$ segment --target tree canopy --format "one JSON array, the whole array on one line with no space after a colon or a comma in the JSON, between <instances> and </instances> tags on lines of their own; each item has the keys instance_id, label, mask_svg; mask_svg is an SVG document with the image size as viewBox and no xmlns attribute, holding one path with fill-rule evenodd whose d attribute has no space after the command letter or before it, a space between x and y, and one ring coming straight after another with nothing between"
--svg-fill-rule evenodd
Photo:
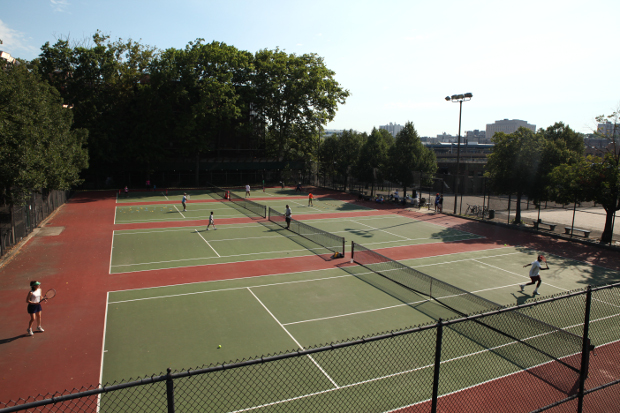
<instances>
[{"instance_id":1,"label":"tree canopy","mask_svg":"<svg viewBox=\"0 0 620 413\"><path fill-rule=\"evenodd\" d=\"M414 182L414 172L419 172L429 175L433 175L437 169L436 155L433 151L422 144L412 122L407 122L403 128L397 135L393 145L388 149L388 175L390 179L401 184L403 188L403 196L406 196L406 188L412 186Z\"/></svg>"},{"instance_id":2,"label":"tree canopy","mask_svg":"<svg viewBox=\"0 0 620 413\"><path fill-rule=\"evenodd\" d=\"M72 110L65 106L57 91L47 83L42 81L36 73L24 64L7 66L6 62L0 61L0 186L5 202L18 204L22 202L25 195L33 190L46 189L67 189L81 182L79 175L80 171L88 166L88 155L85 147L88 134L85 129L72 129L73 117Z\"/></svg>"},{"instance_id":3,"label":"tree canopy","mask_svg":"<svg viewBox=\"0 0 620 413\"><path fill-rule=\"evenodd\" d=\"M610 243L613 237L614 215L616 211L620 210L620 156L617 143L618 135L620 131L619 124L620 110L617 110L607 117L598 117L599 122L610 119L612 120L612 133L608 135L598 134L610 141L610 147L600 156L579 157L576 161L563 163L555 167L551 172L551 177L553 184L553 197L557 202L566 203L593 201L603 207L606 213L605 224L601 238L601 243Z\"/></svg>"},{"instance_id":4,"label":"tree canopy","mask_svg":"<svg viewBox=\"0 0 620 413\"><path fill-rule=\"evenodd\" d=\"M550 195L551 178L550 174L553 168L563 163L574 163L583 155L583 137L561 123L557 123L546 129L542 129L535 133L529 129L521 127L514 133L508 134L501 132L496 133L492 139L494 143L493 152L488 157L485 176L489 178L489 187L493 192L505 194L516 194L517 202L515 222L521 222L520 200L523 196L527 196L539 205L542 200L549 199Z\"/></svg>"}]
</instances>

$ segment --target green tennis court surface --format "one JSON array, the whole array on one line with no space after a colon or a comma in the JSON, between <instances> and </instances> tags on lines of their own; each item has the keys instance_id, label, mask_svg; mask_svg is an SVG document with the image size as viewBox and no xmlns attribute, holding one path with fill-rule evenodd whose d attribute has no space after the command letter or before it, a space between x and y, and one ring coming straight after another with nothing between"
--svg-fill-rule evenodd
<instances>
[{"instance_id":1,"label":"green tennis court surface","mask_svg":"<svg viewBox=\"0 0 620 413\"><path fill-rule=\"evenodd\" d=\"M155 204L148 204L116 207L115 224L141 223L171 221L196 220L207 219L212 210L216 219L227 218L247 217L239 207L235 208L231 201L223 200L219 202L186 202L187 210L184 212L179 198L178 202L169 205ZM301 214L314 214L373 210L358 203L350 203L327 198L323 198L319 200L315 199L313 206L308 206L307 201L302 199L280 200L257 200L259 204L267 206L283 212L287 203L291 208L294 215Z\"/></svg>"},{"instance_id":2,"label":"green tennis court surface","mask_svg":"<svg viewBox=\"0 0 620 413\"><path fill-rule=\"evenodd\" d=\"M190 200L222 199L211 189L200 189L172 190L160 189L153 191L134 191L130 190L128 195L121 191L117 196L117 203L140 202L153 202L181 200L184 193L190 196ZM288 197L308 196L307 189L300 193L293 188L266 188L264 192L259 188L251 188L251 198ZM245 197L245 189L236 187L234 188L222 188L225 190L229 190L242 197Z\"/></svg>"},{"instance_id":3,"label":"green tennis court surface","mask_svg":"<svg viewBox=\"0 0 620 413\"><path fill-rule=\"evenodd\" d=\"M253 260L293 257L331 253L318 245L310 243L305 239L270 222L218 225L216 219L217 230L206 231L206 226L127 230L114 231L110 268L111 273L129 272ZM351 240L372 248L383 248L437 242L455 241L478 238L479 236L396 215L312 220L303 221L317 228L345 238L349 246Z\"/></svg>"},{"instance_id":4,"label":"green tennis court surface","mask_svg":"<svg viewBox=\"0 0 620 413\"><path fill-rule=\"evenodd\" d=\"M103 382L146 376L170 368L177 370L252 358L375 334L380 331L396 330L456 315L437 303L403 288L360 266L354 265L342 268L144 289L110 292L108 296L102 375ZM243 388L226 390L236 392L235 399L239 409L249 409L263 403L294 404L296 399L318 397L325 391L352 392L362 400L373 388L405 385L413 381L420 384L420 375L432 379L434 335L419 334L418 343L411 351L411 365L397 367L389 362L393 348L374 346L371 358L356 360L342 359L348 368L324 360L324 354L302 359L297 377L287 377L295 386L278 388L261 395L261 401L243 399ZM534 259L537 251L518 248L500 248L495 250L448 255L415 261L419 270L464 287L469 285L474 293L487 296L500 304L513 304L520 294L514 286L524 280L511 273ZM454 382L444 382L442 392L449 392L517 372L522 369L499 354L482 346L470 337L463 335L444 354L444 365L464 373L454 377ZM583 271L611 278L620 278L617 272L549 256L549 266L562 268L553 275L556 288L568 289L580 281L574 277ZM554 314L553 324L570 329L569 325L561 325L562 317ZM220 389L208 388L205 394L221 397ZM459 269L459 279L449 272L456 264ZM617 306L610 302L609 314L617 314ZM597 346L602 344L606 337L595 337ZM602 310L592 319L608 316ZM408 399L407 403L416 402L415 395ZM486 369L475 368L483 362ZM307 379L308 388L302 387Z\"/></svg>"},{"instance_id":5,"label":"green tennis court surface","mask_svg":"<svg viewBox=\"0 0 620 413\"><path fill-rule=\"evenodd\" d=\"M152 202L175 201L181 202L183 195L186 194L189 196L189 200L203 200L222 199L216 193L208 189L168 190L147 191L131 191L125 195L124 191L117 195L117 203L144 202Z\"/></svg>"}]
</instances>

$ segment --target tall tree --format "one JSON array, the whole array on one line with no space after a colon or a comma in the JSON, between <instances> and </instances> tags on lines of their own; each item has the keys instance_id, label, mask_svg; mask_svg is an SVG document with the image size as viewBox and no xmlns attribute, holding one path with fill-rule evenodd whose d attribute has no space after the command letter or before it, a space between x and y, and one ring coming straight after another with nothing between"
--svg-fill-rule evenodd
<instances>
[{"instance_id":1,"label":"tall tree","mask_svg":"<svg viewBox=\"0 0 620 413\"><path fill-rule=\"evenodd\" d=\"M358 179L367 183L371 183L371 196L374 196L374 189L377 182L383 180L388 162L388 152L389 148L393 143L393 138L387 131L374 128L360 149L360 153L354 168L354 176ZM382 132L387 133L388 139Z\"/></svg>"},{"instance_id":2,"label":"tall tree","mask_svg":"<svg viewBox=\"0 0 620 413\"><path fill-rule=\"evenodd\" d=\"M485 176L490 178L488 184L490 189L496 193L509 194L516 193L517 202L515 222L521 223L521 214L520 201L523 196L529 194L532 189L536 187L544 140L543 136L521 126L516 132L509 134L498 132L492 138L494 145L492 152L488 157Z\"/></svg>"},{"instance_id":3,"label":"tall tree","mask_svg":"<svg viewBox=\"0 0 620 413\"><path fill-rule=\"evenodd\" d=\"M620 210L620 148L617 143L620 135L620 109L607 116L601 116L596 119L599 123L612 120L612 129L610 135L600 134L600 136L609 140L610 144L602 156L589 156L585 158L581 157L577 162L563 164L554 168L551 175L554 186L554 199L563 203L568 203L586 201L593 201L602 206L606 213L605 225L600 239L601 243L611 243L613 236L614 218L616 211Z\"/></svg>"},{"instance_id":4,"label":"tall tree","mask_svg":"<svg viewBox=\"0 0 620 413\"><path fill-rule=\"evenodd\" d=\"M295 140L308 135L291 132L296 128L309 131L316 129L318 119L323 126L335 117L338 104L344 104L349 94L334 78L335 73L326 67L322 58L314 54L290 55L278 49L270 50L265 49L256 53L254 58L255 72L252 83L256 90L256 111L266 125L270 139L272 154L283 159L290 159L297 156L293 148L300 146Z\"/></svg>"},{"instance_id":5,"label":"tall tree","mask_svg":"<svg viewBox=\"0 0 620 413\"><path fill-rule=\"evenodd\" d=\"M13 203L21 203L26 193L39 189L67 189L81 182L79 175L80 171L88 166L88 154L85 148L87 131L82 129L72 130L73 116L71 110L63 106L63 102L56 90L40 79L35 70L31 70L25 64L17 65L8 68L4 62L0 62L0 185L6 202Z\"/></svg>"},{"instance_id":6,"label":"tall tree","mask_svg":"<svg viewBox=\"0 0 620 413\"><path fill-rule=\"evenodd\" d=\"M389 172L389 178L401 184L403 188L403 196L406 196L406 188L413 186L414 180L413 172L415 171L430 175L434 174L437 169L437 163L435 153L431 150L422 144L412 122L407 122L403 128L397 135L394 143L389 150L388 168Z\"/></svg>"}]
</instances>

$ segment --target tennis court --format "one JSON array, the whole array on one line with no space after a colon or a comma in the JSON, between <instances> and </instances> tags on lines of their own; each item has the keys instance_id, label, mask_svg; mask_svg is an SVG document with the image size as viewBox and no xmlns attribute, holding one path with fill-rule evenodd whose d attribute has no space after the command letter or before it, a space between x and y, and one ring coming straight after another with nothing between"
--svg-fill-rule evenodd
<instances>
[{"instance_id":1,"label":"tennis court","mask_svg":"<svg viewBox=\"0 0 620 413\"><path fill-rule=\"evenodd\" d=\"M152 374L170 367L174 370L246 359L360 337L454 317L456 313L422 295L412 292L359 265L351 265L340 268L134 290L110 292L108 296L102 370L102 383ZM391 348L375 347L371 359L345 361L355 369L343 370L340 365L322 364L320 356L309 358L297 377L284 378L295 383L295 392L284 387L261 395L261 402L245 400L238 394L239 409L252 409L261 403L294 404L300 398L320 397L326 391L359 392L359 398L372 389L406 385L411 375L432 377L432 367L416 352L412 352L410 365L420 367L398 371L389 363ZM521 265L532 261L539 251L508 247L465 254L453 254L410 261L416 268L504 305L513 304L527 295L519 292L517 285L525 280L527 272ZM445 391L455 391L463 387L502 377L521 370L520 366L482 345L475 338L462 335L454 349L459 351L445 362L453 364L464 373L456 376ZM579 275L584 271L620 280L620 273L572 260L548 256L553 282L541 288L565 290L580 284ZM549 315L558 327L571 328L562 324L562 315ZM617 314L617 306L610 302L610 313ZM299 393L304 381L312 384ZM458 276L450 270L459 267ZM476 369L482 362L488 368ZM552 273L557 266L563 270Z\"/></svg>"},{"instance_id":2,"label":"tennis court","mask_svg":"<svg viewBox=\"0 0 620 413\"><path fill-rule=\"evenodd\" d=\"M110 273L131 272L148 270L267 259L329 254L329 251L271 222L256 222L237 224L217 225L217 230L206 231L206 226L124 230L114 231L113 236L110 266ZM314 227L346 239L376 248L383 248L439 242L448 242L479 238L479 236L458 230L447 228L397 215L339 218L303 221Z\"/></svg>"},{"instance_id":3,"label":"tennis court","mask_svg":"<svg viewBox=\"0 0 620 413\"><path fill-rule=\"evenodd\" d=\"M245 211L230 201L208 202L188 202L186 212L182 207L180 203L168 204L145 204L126 206L117 206L115 214L115 224L141 223L208 219L212 210L216 219L247 217ZM306 200L290 198L292 200L268 200L262 199L255 202L282 211L289 205L292 209L294 215L301 214L317 214L374 210L359 204L345 202L327 198L315 199L314 206L308 206Z\"/></svg>"}]
</instances>

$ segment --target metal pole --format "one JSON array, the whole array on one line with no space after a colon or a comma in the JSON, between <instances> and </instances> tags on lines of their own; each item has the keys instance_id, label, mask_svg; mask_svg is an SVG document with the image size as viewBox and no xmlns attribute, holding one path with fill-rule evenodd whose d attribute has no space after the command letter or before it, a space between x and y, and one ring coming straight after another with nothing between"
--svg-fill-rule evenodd
<instances>
[{"instance_id":1,"label":"metal pole","mask_svg":"<svg viewBox=\"0 0 620 413\"><path fill-rule=\"evenodd\" d=\"M457 190L459 179L460 154L461 128L461 123L462 105L463 101L462 100L458 102L460 107L459 112L459 123L458 136L457 155L456 180L455 188L454 211L453 213L456 215L457 195Z\"/></svg>"},{"instance_id":2,"label":"metal pole","mask_svg":"<svg viewBox=\"0 0 620 413\"><path fill-rule=\"evenodd\" d=\"M167 393L167 401L168 413L174 413L175 411L174 392L174 384L173 380L171 376L171 368L168 368L167 371L166 385Z\"/></svg>"},{"instance_id":3,"label":"metal pole","mask_svg":"<svg viewBox=\"0 0 620 413\"><path fill-rule=\"evenodd\" d=\"M589 361L589 355L591 348L589 337L589 325L591 305L591 294L592 296L591 286L587 286L586 300L583 333L582 354L580 373L579 389L578 408L579 413L583 412L583 404L585 385L585 381L588 375Z\"/></svg>"},{"instance_id":4,"label":"metal pole","mask_svg":"<svg viewBox=\"0 0 620 413\"><path fill-rule=\"evenodd\" d=\"M435 355L434 372L433 386L432 393L432 401L431 412L436 413L437 411L438 388L439 384L439 376L441 360L442 336L443 332L443 328L442 319L440 318L437 324L436 351Z\"/></svg>"},{"instance_id":5,"label":"metal pole","mask_svg":"<svg viewBox=\"0 0 620 413\"><path fill-rule=\"evenodd\" d=\"M574 229L574 223L576 211L576 204L577 202L575 200L574 205L573 216L572 220L571 231L570 237L572 238Z\"/></svg>"}]
</instances>

